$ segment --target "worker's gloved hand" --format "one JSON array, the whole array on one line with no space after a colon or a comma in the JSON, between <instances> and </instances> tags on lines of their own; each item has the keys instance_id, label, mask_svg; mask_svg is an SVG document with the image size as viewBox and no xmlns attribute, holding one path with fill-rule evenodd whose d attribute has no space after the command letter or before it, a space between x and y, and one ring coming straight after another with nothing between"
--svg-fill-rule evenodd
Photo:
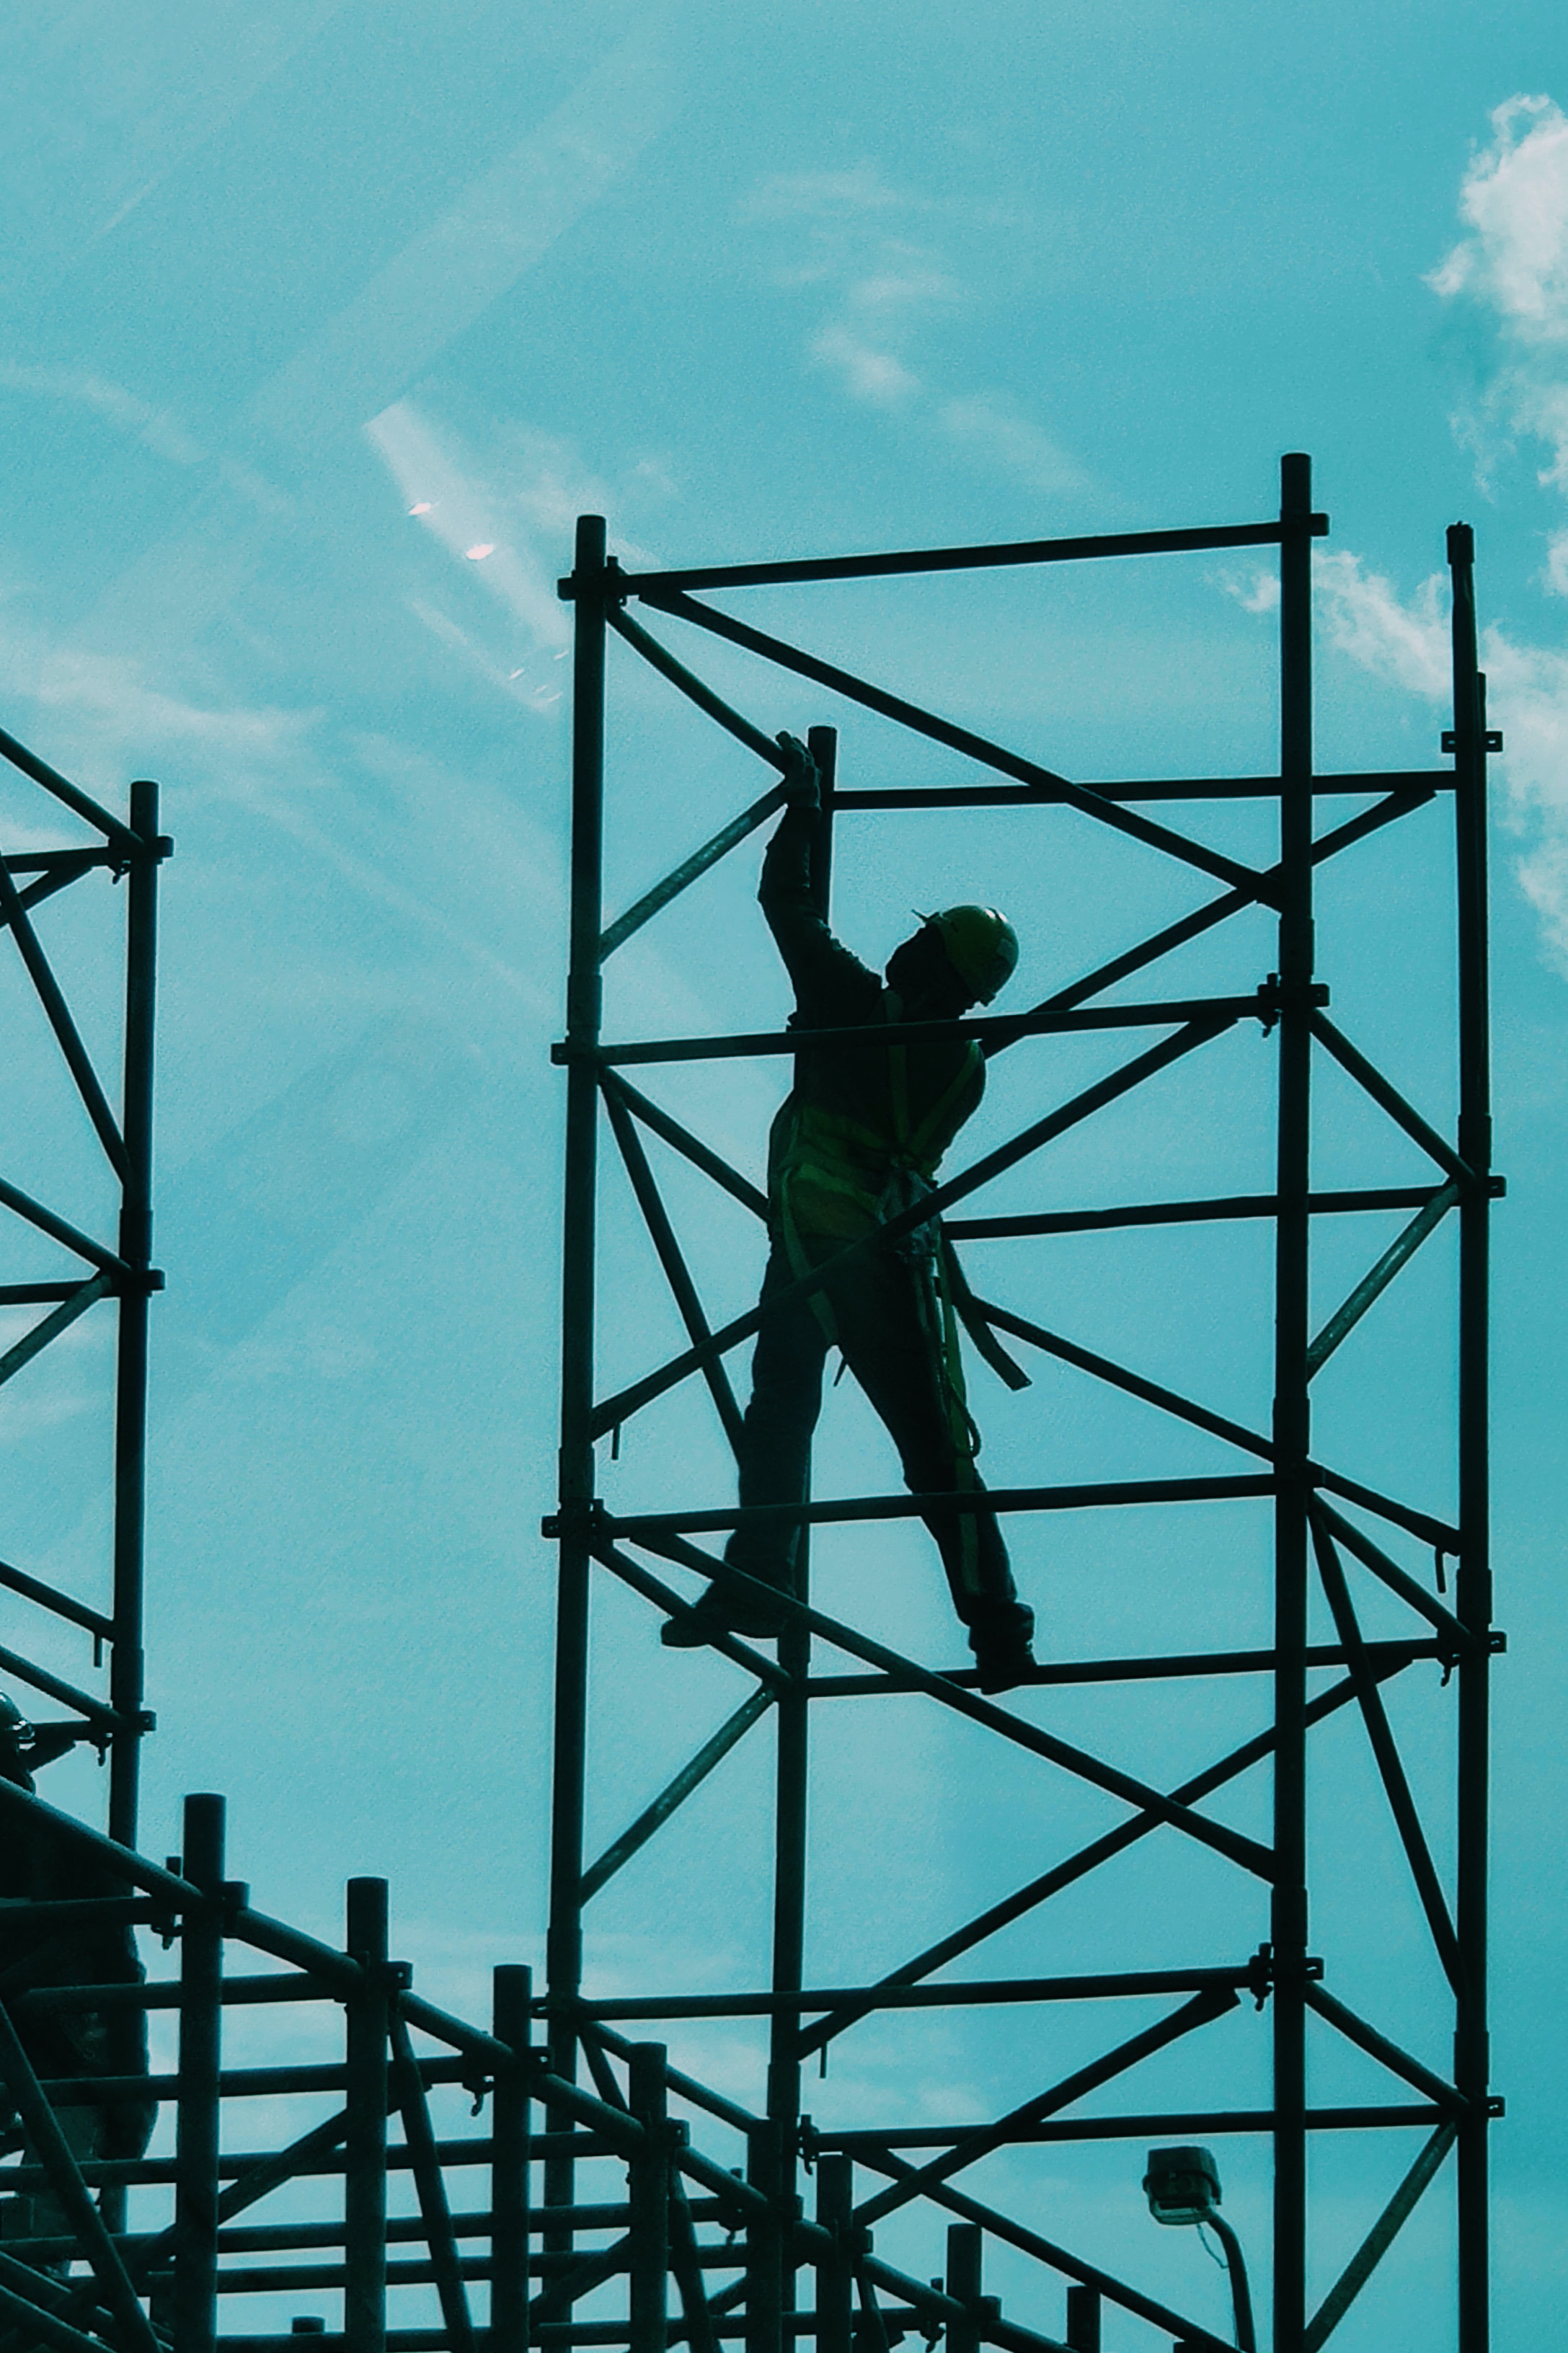
<instances>
[{"instance_id":1,"label":"worker's gloved hand","mask_svg":"<svg viewBox=\"0 0 1568 2353\"><path fill-rule=\"evenodd\" d=\"M820 777L815 762L805 744L789 733L781 732L776 739L787 760L782 781L787 802L791 807L816 809L820 806Z\"/></svg>"}]
</instances>

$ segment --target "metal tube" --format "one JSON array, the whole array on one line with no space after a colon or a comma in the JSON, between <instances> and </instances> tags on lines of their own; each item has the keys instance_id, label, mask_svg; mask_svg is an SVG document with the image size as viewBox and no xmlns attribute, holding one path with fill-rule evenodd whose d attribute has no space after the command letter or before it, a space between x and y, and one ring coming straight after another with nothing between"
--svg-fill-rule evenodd
<instances>
[{"instance_id":1,"label":"metal tube","mask_svg":"<svg viewBox=\"0 0 1568 2353\"><path fill-rule=\"evenodd\" d=\"M598 1092L593 1063L580 1054L568 1071L563 1206L559 1493L562 1519L555 1641L550 1912L547 1947L547 1982L555 2010L550 2037L551 2072L574 2082L578 2050L566 2006L579 1991L582 1957L581 1907L584 1802L590 1556L587 1522L595 1490L593 1409ZM574 581L575 624L573 709L570 953L566 1009L567 1038L575 1048L596 1049L601 1025L600 934L601 928L605 627L605 524L603 517L581 516L577 522ZM568 2208L574 2195L571 2158L555 2158L546 2167L545 2203ZM569 2231L551 2234L547 2251L564 2253L573 2243Z\"/></svg>"},{"instance_id":2,"label":"metal tube","mask_svg":"<svg viewBox=\"0 0 1568 2353\"><path fill-rule=\"evenodd\" d=\"M1102 2300L1097 2289L1090 2285L1071 2284L1067 2290L1066 2341L1075 2353L1101 2353Z\"/></svg>"},{"instance_id":3,"label":"metal tube","mask_svg":"<svg viewBox=\"0 0 1568 2353\"><path fill-rule=\"evenodd\" d=\"M669 2268L669 2129L667 2112L666 2049L658 2042L634 2044L628 2070L629 2107L645 2130L645 2146L633 2156L629 2168L630 2211L629 2239L630 2272L629 2353L663 2353L668 2338L668 2282Z\"/></svg>"},{"instance_id":4,"label":"metal tube","mask_svg":"<svg viewBox=\"0 0 1568 2353\"><path fill-rule=\"evenodd\" d=\"M115 1624L110 1671L110 1700L125 1725L110 1739L110 1834L125 1846L136 1843L143 1683L142 1641L149 1293L146 1278L151 1266L153 1091L158 867L163 849L158 834L158 786L142 779L131 786L130 815L137 846L127 874L126 993L122 1121L125 1167L119 1240L120 1255L131 1271L119 1302L114 1447L113 1614Z\"/></svg>"},{"instance_id":5,"label":"metal tube","mask_svg":"<svg viewBox=\"0 0 1568 2353\"><path fill-rule=\"evenodd\" d=\"M1264 879L1246 866L1134 811L1126 803L1111 801L973 733L740 621L725 612L695 602L676 591L661 591L648 598L660 609L707 630L970 758L980 765L1029 785L1103 824L1245 891L1258 891Z\"/></svg>"},{"instance_id":6,"label":"metal tube","mask_svg":"<svg viewBox=\"0 0 1568 2353\"><path fill-rule=\"evenodd\" d=\"M356 1878L348 1882L346 1943L363 1973L361 1986L346 2000L347 2122L344 2159L345 2270L344 2325L348 2353L384 2353L386 2333L386 2126L388 2090L387 1883L379 1878Z\"/></svg>"},{"instance_id":7,"label":"metal tube","mask_svg":"<svg viewBox=\"0 0 1568 2353\"><path fill-rule=\"evenodd\" d=\"M1206 2220L1224 2250L1231 2284L1237 2353L1257 2353L1250 2290L1243 2253L1238 2237L1225 2218L1212 2212Z\"/></svg>"},{"instance_id":8,"label":"metal tube","mask_svg":"<svg viewBox=\"0 0 1568 2353\"><path fill-rule=\"evenodd\" d=\"M1083 779L1086 788L1105 798L1145 802L1224 801L1279 798L1280 786L1278 773L1268 776L1118 780ZM855 811L917 810L958 807L1040 806L1044 795L1028 786L982 786L851 789L840 796L839 807ZM1320 774L1313 781L1314 800L1373 791L1397 791L1412 809L1431 800L1436 793L1454 789L1451 769L1432 770L1379 770Z\"/></svg>"},{"instance_id":9,"label":"metal tube","mask_svg":"<svg viewBox=\"0 0 1568 2353\"><path fill-rule=\"evenodd\" d=\"M1459 1042L1458 1154L1476 1176L1460 1208L1458 1472L1461 1547L1456 1599L1458 1614L1473 1638L1459 1667L1458 1705L1457 1929L1465 1979L1456 2012L1455 2080L1470 2104L1458 2146L1459 2353L1486 2353L1489 2339L1487 1952L1490 1578L1489 1437L1489 1234L1490 1147L1485 681L1478 669L1472 532L1462 523L1450 529L1447 549L1452 572Z\"/></svg>"},{"instance_id":10,"label":"metal tube","mask_svg":"<svg viewBox=\"0 0 1568 2353\"><path fill-rule=\"evenodd\" d=\"M1310 1412L1308 1378L1312 931L1311 842L1312 713L1311 710L1310 460L1298 452L1281 460L1280 763L1279 1077L1278 1103L1275 1394L1273 1429L1276 1453L1274 1886L1272 1905L1274 2106L1274 2343L1278 2353L1295 2353L1305 2320L1306 2179L1304 1994L1307 1948L1306 1673Z\"/></svg>"},{"instance_id":11,"label":"metal tube","mask_svg":"<svg viewBox=\"0 0 1568 2353\"><path fill-rule=\"evenodd\" d=\"M453 2353L473 2353L475 2338L444 2177L437 2155L426 2090L406 2023L395 2004L391 2004L388 2015L395 2094L408 2149L430 2267Z\"/></svg>"},{"instance_id":12,"label":"metal tube","mask_svg":"<svg viewBox=\"0 0 1568 2353\"><path fill-rule=\"evenodd\" d=\"M925 2192L935 2204L962 2218L981 2224L992 2237L1083 2284L1096 2288L1105 2300L1169 2333L1189 2337L1203 2353L1234 2353L1224 2339L1198 2327L1114 2275L1101 2270L1004 2214L1000 2211L943 2183L936 2183ZM874 2169L902 2182L913 2178L913 2169L896 2157L867 2147L863 2160Z\"/></svg>"},{"instance_id":13,"label":"metal tube","mask_svg":"<svg viewBox=\"0 0 1568 2353\"><path fill-rule=\"evenodd\" d=\"M928 1045L973 1039L991 1056L1026 1037L1140 1028L1173 1028L1181 1023L1261 1018L1270 1010L1254 995L1183 998L1082 1008L1043 1006L1026 1012L999 1016L971 1013L948 1020L913 1020L888 1024L879 1034L879 1044ZM604 1070L708 1060L796 1058L803 1050L865 1053L864 1024L832 1028L807 1028L610 1042L596 1049L595 1060ZM552 1060L568 1064L575 1050L567 1042L551 1050Z\"/></svg>"},{"instance_id":14,"label":"metal tube","mask_svg":"<svg viewBox=\"0 0 1568 2353\"><path fill-rule=\"evenodd\" d=\"M1281 538L1280 524L1271 520L1251 524L1080 536L992 544L676 570L624 576L630 593L701 586L731 586L894 575L912 573L1001 566L1270 544ZM1327 530L1327 517L1312 516L1310 527L1318 536Z\"/></svg>"},{"instance_id":15,"label":"metal tube","mask_svg":"<svg viewBox=\"0 0 1568 2353\"><path fill-rule=\"evenodd\" d=\"M857 2209L857 2220L868 2226L908 2203L912 2198L933 2194L951 2174L965 2169L1006 2142L1013 2128L1042 2120L1238 2006L1233 1989L1222 1987L1198 1994L1154 2024L1139 2031L992 2124L988 2124L919 2169L903 2168L896 2185L875 2195Z\"/></svg>"},{"instance_id":16,"label":"metal tube","mask_svg":"<svg viewBox=\"0 0 1568 2353\"><path fill-rule=\"evenodd\" d=\"M977 2223L959 2222L947 2226L945 2285L948 2295L969 2308L963 2320L950 2322L946 2333L947 2353L980 2353L981 2338L977 2309L983 2291L983 2231Z\"/></svg>"},{"instance_id":17,"label":"metal tube","mask_svg":"<svg viewBox=\"0 0 1568 2353\"><path fill-rule=\"evenodd\" d=\"M712 1332L627 1105L613 1092L606 1093L605 1107L631 1187L690 1342L697 1345L710 1337ZM721 1424L732 1448L739 1450L742 1415L721 1359L706 1360L701 1370Z\"/></svg>"},{"instance_id":18,"label":"metal tube","mask_svg":"<svg viewBox=\"0 0 1568 2353\"><path fill-rule=\"evenodd\" d=\"M122 821L81 791L9 734L0 730L0 754L95 828L123 853L134 855L137 845Z\"/></svg>"},{"instance_id":19,"label":"metal tube","mask_svg":"<svg viewBox=\"0 0 1568 2353\"><path fill-rule=\"evenodd\" d=\"M853 2261L855 2246L853 2214L853 2158L836 2153L820 2156L816 2167L816 2222L832 2239L831 2252L819 2255L816 2269L816 2338L817 2353L851 2353L853 2332Z\"/></svg>"},{"instance_id":20,"label":"metal tube","mask_svg":"<svg viewBox=\"0 0 1568 2353\"><path fill-rule=\"evenodd\" d=\"M11 931L47 1018L110 1164L123 1180L127 1172L124 1143L73 1017L21 901L7 861L0 858L0 916Z\"/></svg>"},{"instance_id":21,"label":"metal tube","mask_svg":"<svg viewBox=\"0 0 1568 2353\"><path fill-rule=\"evenodd\" d=\"M1310 2324L1304 2341L1303 2353L1318 2353L1375 2270L1442 2164L1458 2129L1452 2122L1444 2122L1434 2132Z\"/></svg>"},{"instance_id":22,"label":"metal tube","mask_svg":"<svg viewBox=\"0 0 1568 2353\"><path fill-rule=\"evenodd\" d=\"M184 1874L208 1900L184 1915L181 1945L174 2283L174 2315L181 2353L208 2353L216 2342L219 2202L222 1934L220 1903L224 1874L225 1801L221 1796L197 1793L184 1801Z\"/></svg>"},{"instance_id":23,"label":"metal tube","mask_svg":"<svg viewBox=\"0 0 1568 2353\"><path fill-rule=\"evenodd\" d=\"M492 2027L497 2041L510 2045L518 2063L498 2069L491 2093L490 2229L491 2274L489 2340L491 2353L525 2353L528 2341L528 2287L531 2107L527 2069L531 2045L531 1971L523 1966L501 1965L493 1973Z\"/></svg>"},{"instance_id":24,"label":"metal tube","mask_svg":"<svg viewBox=\"0 0 1568 2353\"><path fill-rule=\"evenodd\" d=\"M771 1689L763 1686L742 1704L677 1774L658 1795L583 1874L582 1899L585 1905L678 1810L772 1704ZM595 2004L593 2014L602 2014Z\"/></svg>"},{"instance_id":25,"label":"metal tube","mask_svg":"<svg viewBox=\"0 0 1568 2353\"><path fill-rule=\"evenodd\" d=\"M747 2218L745 2246L745 2353L782 2353L784 2336L783 2256L781 2220L777 2209L784 2159L784 2127L771 2116L753 2126L748 2137L747 2181L765 2203L758 2203Z\"/></svg>"}]
</instances>

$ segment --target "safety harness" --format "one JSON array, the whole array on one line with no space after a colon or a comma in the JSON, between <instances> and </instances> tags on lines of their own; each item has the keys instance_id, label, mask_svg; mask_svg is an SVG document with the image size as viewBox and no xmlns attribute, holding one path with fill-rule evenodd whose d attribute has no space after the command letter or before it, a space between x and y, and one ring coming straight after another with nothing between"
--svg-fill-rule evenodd
<instances>
[{"instance_id":1,"label":"safety harness","mask_svg":"<svg viewBox=\"0 0 1568 2353\"><path fill-rule=\"evenodd\" d=\"M783 1241L793 1273L804 1278L815 1265L801 1227L802 1194L816 1194L841 1206L842 1225L806 1219L819 1233L853 1240L896 1218L932 1191L935 1169L963 1120L960 1108L984 1065L979 1045L970 1040L951 1081L917 1121L910 1118L907 1045L899 1041L887 1047L892 1132L807 1100L794 1098L775 1139L772 1174ZM1027 1387L1030 1379L1000 1344L974 1299L939 1218L912 1227L888 1245L926 1275L950 1393L965 1429L962 1451L973 1458L980 1439L967 1410L958 1331L961 1324L984 1358L1011 1389ZM820 1289L812 1295L812 1305L830 1342L837 1339L830 1301ZM886 987L881 994L884 1018L891 1025L905 1018L900 993Z\"/></svg>"}]
</instances>

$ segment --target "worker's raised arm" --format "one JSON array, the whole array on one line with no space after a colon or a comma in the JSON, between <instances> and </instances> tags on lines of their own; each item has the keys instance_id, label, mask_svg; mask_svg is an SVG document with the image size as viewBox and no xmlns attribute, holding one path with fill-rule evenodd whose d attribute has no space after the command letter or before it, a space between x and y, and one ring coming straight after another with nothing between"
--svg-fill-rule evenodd
<instances>
[{"instance_id":1,"label":"worker's raised arm","mask_svg":"<svg viewBox=\"0 0 1568 2353\"><path fill-rule=\"evenodd\" d=\"M811 884L811 858L820 804L820 782L807 746L790 734L777 738L789 761L783 778L788 803L765 855L758 897L765 917L795 989L799 1011L810 1026L833 1026L876 1018L880 1008L881 983L834 934L815 904Z\"/></svg>"}]
</instances>

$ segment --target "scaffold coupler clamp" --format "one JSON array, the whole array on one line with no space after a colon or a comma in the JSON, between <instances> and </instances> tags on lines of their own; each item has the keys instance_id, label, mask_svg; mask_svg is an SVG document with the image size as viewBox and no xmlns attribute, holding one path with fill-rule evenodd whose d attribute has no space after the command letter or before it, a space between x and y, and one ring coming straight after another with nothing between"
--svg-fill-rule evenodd
<instances>
[{"instance_id":1,"label":"scaffold coupler clamp","mask_svg":"<svg viewBox=\"0 0 1568 2353\"><path fill-rule=\"evenodd\" d=\"M595 576L596 592L607 601L623 607L631 593L616 556L609 554L605 558L603 572ZM558 601L575 602L581 591L577 573L574 572L557 579Z\"/></svg>"},{"instance_id":2,"label":"scaffold coupler clamp","mask_svg":"<svg viewBox=\"0 0 1568 2353\"><path fill-rule=\"evenodd\" d=\"M602 1501L595 1499L563 1504L559 1512L544 1516L541 1524L542 1534L549 1541L576 1536L590 1540L606 1536L611 1529L610 1518Z\"/></svg>"},{"instance_id":3,"label":"scaffold coupler clamp","mask_svg":"<svg viewBox=\"0 0 1568 2353\"><path fill-rule=\"evenodd\" d=\"M1326 1008L1331 999L1328 985L1321 982L1283 982L1279 973L1270 973L1257 990L1257 1010L1264 1036L1268 1035L1277 1025L1282 1012L1288 1010L1310 1011L1315 1008Z\"/></svg>"},{"instance_id":4,"label":"scaffold coupler clamp","mask_svg":"<svg viewBox=\"0 0 1568 2353\"><path fill-rule=\"evenodd\" d=\"M1247 1989L1253 1997L1257 2010L1261 2011L1279 1980L1279 1974L1272 1942L1263 1942L1249 1958L1247 1980ZM1306 1980L1321 1981L1324 1974L1324 1965L1321 1957L1309 1955L1303 1959L1302 1975Z\"/></svg>"}]
</instances>

